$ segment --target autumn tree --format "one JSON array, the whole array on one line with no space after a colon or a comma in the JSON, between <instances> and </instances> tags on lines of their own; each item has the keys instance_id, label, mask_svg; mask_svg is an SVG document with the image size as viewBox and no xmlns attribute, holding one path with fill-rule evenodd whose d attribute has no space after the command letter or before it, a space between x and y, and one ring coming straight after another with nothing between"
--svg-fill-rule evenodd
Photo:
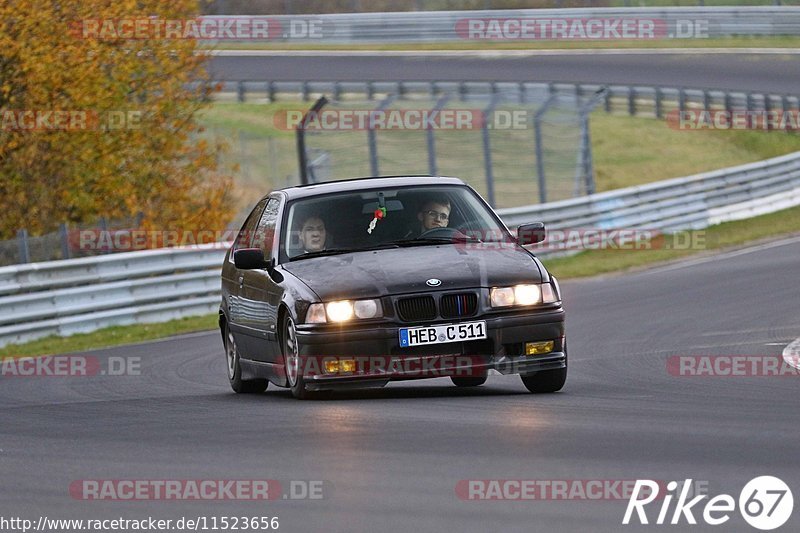
<instances>
[{"instance_id":1,"label":"autumn tree","mask_svg":"<svg viewBox=\"0 0 800 533\"><path fill-rule=\"evenodd\" d=\"M150 28L132 36L119 30L143 21L142 27L160 20L192 22L200 8L193 0L0 0L0 239L11 238L18 228L27 227L32 234L51 231L61 222L90 223L101 217L124 218L143 213L145 228L223 228L229 220L230 179L217 170L218 146L201 139L196 114L207 102L204 87L206 54L198 53L198 42L191 34L168 38Z\"/></svg>"}]
</instances>

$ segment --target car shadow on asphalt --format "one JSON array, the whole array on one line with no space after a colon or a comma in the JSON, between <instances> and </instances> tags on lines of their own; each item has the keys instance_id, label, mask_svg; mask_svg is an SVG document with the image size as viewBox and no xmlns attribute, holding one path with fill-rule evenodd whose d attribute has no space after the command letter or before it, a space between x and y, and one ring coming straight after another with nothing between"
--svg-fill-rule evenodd
<instances>
[{"instance_id":1,"label":"car shadow on asphalt","mask_svg":"<svg viewBox=\"0 0 800 533\"><path fill-rule=\"evenodd\" d=\"M328 395L324 395L314 401L327 403L339 401L415 399L424 400L435 398L478 398L529 395L535 396L523 388L513 389L508 387L487 385L467 388L460 388L453 385L434 385L416 386L405 384L390 384L385 387L379 388L358 389L335 391ZM271 385L266 392L254 395L248 395L249 398L261 400L290 401L295 401L289 389L276 387Z\"/></svg>"}]
</instances>

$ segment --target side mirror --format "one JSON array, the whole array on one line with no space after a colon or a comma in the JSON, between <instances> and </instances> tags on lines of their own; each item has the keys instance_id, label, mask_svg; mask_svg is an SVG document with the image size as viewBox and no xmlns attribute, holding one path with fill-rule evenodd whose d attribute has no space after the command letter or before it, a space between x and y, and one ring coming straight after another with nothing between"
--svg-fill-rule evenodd
<instances>
[{"instance_id":1,"label":"side mirror","mask_svg":"<svg viewBox=\"0 0 800 533\"><path fill-rule=\"evenodd\" d=\"M544 241L546 237L546 231L544 223L540 222L535 222L537 223L524 224L518 227L517 232L517 240L519 244L523 246L532 244L536 244Z\"/></svg>"},{"instance_id":2,"label":"side mirror","mask_svg":"<svg viewBox=\"0 0 800 533\"><path fill-rule=\"evenodd\" d=\"M233 255L234 263L237 269L246 270L262 269L268 266L262 250L258 248L243 248L245 249L234 250Z\"/></svg>"}]
</instances>

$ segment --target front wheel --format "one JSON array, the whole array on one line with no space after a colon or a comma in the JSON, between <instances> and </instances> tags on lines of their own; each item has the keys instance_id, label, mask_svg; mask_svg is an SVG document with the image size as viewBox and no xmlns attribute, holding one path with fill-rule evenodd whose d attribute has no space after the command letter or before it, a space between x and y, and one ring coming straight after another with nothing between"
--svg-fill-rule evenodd
<instances>
[{"instance_id":1,"label":"front wheel","mask_svg":"<svg viewBox=\"0 0 800 533\"><path fill-rule=\"evenodd\" d=\"M241 372L240 357L236 343L228 325L226 323L225 328L225 344L227 373L230 385L234 392L239 393L259 393L266 390L269 382L263 379L253 380L242 380Z\"/></svg>"},{"instance_id":2,"label":"front wheel","mask_svg":"<svg viewBox=\"0 0 800 533\"><path fill-rule=\"evenodd\" d=\"M282 347L287 384L291 390L292 394L295 398L303 400L314 399L327 395L327 391L320 392L306 390L305 381L303 374L296 329L294 322L288 314L283 323L283 330Z\"/></svg>"},{"instance_id":3,"label":"front wheel","mask_svg":"<svg viewBox=\"0 0 800 533\"><path fill-rule=\"evenodd\" d=\"M560 369L541 371L534 374L521 376L522 381L526 388L532 393L553 393L562 389L566 381L568 365L566 357L567 352L565 343L564 352L565 350L565 367Z\"/></svg>"}]
</instances>

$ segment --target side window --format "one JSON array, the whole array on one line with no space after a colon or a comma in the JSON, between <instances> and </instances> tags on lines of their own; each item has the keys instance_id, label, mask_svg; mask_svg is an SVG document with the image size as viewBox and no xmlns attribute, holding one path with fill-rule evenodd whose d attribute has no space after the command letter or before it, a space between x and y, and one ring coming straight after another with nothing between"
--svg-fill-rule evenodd
<instances>
[{"instance_id":1,"label":"side window","mask_svg":"<svg viewBox=\"0 0 800 533\"><path fill-rule=\"evenodd\" d=\"M256 225L260 218L265 206L267 199L262 199L256 206L250 214L239 232L233 246L233 251L245 248L250 248L252 243Z\"/></svg>"},{"instance_id":2,"label":"side window","mask_svg":"<svg viewBox=\"0 0 800 533\"><path fill-rule=\"evenodd\" d=\"M252 245L259 248L263 251L265 259L269 260L272 255L272 250L275 233L275 228L279 210L280 201L276 198L271 198L267 204L263 214L256 228L254 238Z\"/></svg>"}]
</instances>

